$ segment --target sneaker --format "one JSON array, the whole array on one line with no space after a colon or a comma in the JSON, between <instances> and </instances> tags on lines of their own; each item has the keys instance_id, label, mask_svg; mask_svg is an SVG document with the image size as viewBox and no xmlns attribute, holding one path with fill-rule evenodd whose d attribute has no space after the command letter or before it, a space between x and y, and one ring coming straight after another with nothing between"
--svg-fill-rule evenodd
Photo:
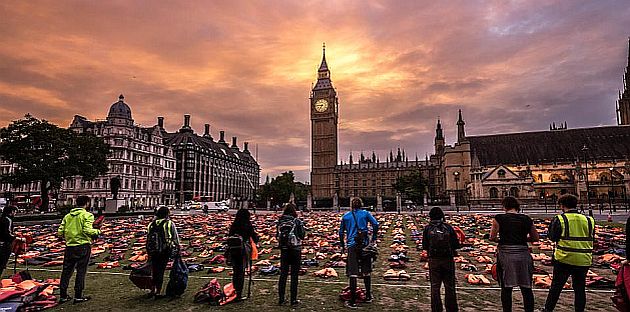
<instances>
[{"instance_id":1,"label":"sneaker","mask_svg":"<svg viewBox=\"0 0 630 312\"><path fill-rule=\"evenodd\" d=\"M73 299L72 297L66 296L64 297L60 297L59 302L59 304L62 304L69 301Z\"/></svg>"},{"instance_id":2,"label":"sneaker","mask_svg":"<svg viewBox=\"0 0 630 312\"><path fill-rule=\"evenodd\" d=\"M296 300L291 302L291 306L296 306L300 304L301 302L300 300Z\"/></svg>"},{"instance_id":3,"label":"sneaker","mask_svg":"<svg viewBox=\"0 0 630 312\"><path fill-rule=\"evenodd\" d=\"M374 299L372 298L374 297L368 297L362 302L367 303L372 303Z\"/></svg>"},{"instance_id":4,"label":"sneaker","mask_svg":"<svg viewBox=\"0 0 630 312\"><path fill-rule=\"evenodd\" d=\"M84 297L79 297L74 299L73 304L76 304L85 302L90 300L92 298L88 296L82 296Z\"/></svg>"},{"instance_id":5,"label":"sneaker","mask_svg":"<svg viewBox=\"0 0 630 312\"><path fill-rule=\"evenodd\" d=\"M345 305L346 308L351 309L358 309L358 307L356 303L346 302Z\"/></svg>"}]
</instances>

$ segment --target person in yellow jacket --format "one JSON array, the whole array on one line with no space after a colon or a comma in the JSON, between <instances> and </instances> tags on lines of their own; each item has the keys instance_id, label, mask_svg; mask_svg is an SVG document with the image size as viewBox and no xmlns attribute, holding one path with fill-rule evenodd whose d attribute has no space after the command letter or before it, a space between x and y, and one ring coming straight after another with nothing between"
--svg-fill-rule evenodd
<instances>
[{"instance_id":1,"label":"person in yellow jacket","mask_svg":"<svg viewBox=\"0 0 630 312\"><path fill-rule=\"evenodd\" d=\"M574 292L574 305L575 311L580 312L584 311L586 302L585 284L588 271L592 263L592 255L595 232L595 222L593 218L579 213L577 209L578 198L570 194L564 194L558 200L558 204L563 212L552 220L548 232L548 238L556 243L553 259L553 279L543 311L549 312L553 311L563 288L570 275Z\"/></svg>"},{"instance_id":2,"label":"person in yellow jacket","mask_svg":"<svg viewBox=\"0 0 630 312\"><path fill-rule=\"evenodd\" d=\"M90 202L90 198L86 196L79 196L76 201L77 208L72 209L63 219L58 230L58 235L66 241L66 246L64 254L63 269L61 274L60 291L60 303L66 302L72 299L68 294L68 288L70 280L75 269L77 273L74 286L75 296L73 303L79 303L87 301L91 298L82 294L85 286L85 277L87 272L87 268L91 254L91 247L92 239L101 234L100 230L93 228L94 215L85 209Z\"/></svg>"}]
</instances>

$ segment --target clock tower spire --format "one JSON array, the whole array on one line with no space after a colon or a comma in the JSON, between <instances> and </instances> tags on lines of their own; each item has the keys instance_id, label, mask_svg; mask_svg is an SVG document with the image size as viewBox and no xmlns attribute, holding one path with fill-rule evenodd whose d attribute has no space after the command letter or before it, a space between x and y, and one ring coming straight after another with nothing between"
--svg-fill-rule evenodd
<instances>
[{"instance_id":1,"label":"clock tower spire","mask_svg":"<svg viewBox=\"0 0 630 312\"><path fill-rule=\"evenodd\" d=\"M314 199L318 199L318 203L326 204L333 197L335 192L334 185L334 172L338 157L338 100L337 95L330 78L330 71L327 64L326 57L326 47L323 43L322 60L317 72L317 81L312 89L310 97L311 135L311 176L312 194Z\"/></svg>"}]
</instances>

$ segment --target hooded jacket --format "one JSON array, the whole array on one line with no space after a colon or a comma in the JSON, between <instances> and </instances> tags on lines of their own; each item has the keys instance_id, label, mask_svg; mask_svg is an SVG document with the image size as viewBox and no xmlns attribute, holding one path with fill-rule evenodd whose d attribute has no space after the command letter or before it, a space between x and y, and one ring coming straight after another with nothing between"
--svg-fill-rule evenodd
<instances>
[{"instance_id":1,"label":"hooded jacket","mask_svg":"<svg viewBox=\"0 0 630 312\"><path fill-rule=\"evenodd\" d=\"M66 246L77 246L92 243L92 237L100 235L101 231L93 228L94 215L83 208L74 208L64 217L58 230L58 235L66 240Z\"/></svg>"}]
</instances>

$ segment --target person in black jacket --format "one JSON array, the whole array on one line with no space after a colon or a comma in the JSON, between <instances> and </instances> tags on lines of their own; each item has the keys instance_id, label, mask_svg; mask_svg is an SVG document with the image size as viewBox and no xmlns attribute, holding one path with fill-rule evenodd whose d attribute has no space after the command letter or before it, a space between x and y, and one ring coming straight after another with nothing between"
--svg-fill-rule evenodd
<instances>
[{"instance_id":1,"label":"person in black jacket","mask_svg":"<svg viewBox=\"0 0 630 312\"><path fill-rule=\"evenodd\" d=\"M456 292L455 265L454 258L456 255L456 249L460 248L459 240L453 228L445 222L445 217L443 211L438 207L433 207L429 213L430 223L424 228L422 242L423 250L426 250L428 254L430 285L431 285L431 308L432 312L442 312L443 308L440 293L441 285L443 282L445 289L445 304L447 312L454 312L458 311L458 306Z\"/></svg>"},{"instance_id":2,"label":"person in black jacket","mask_svg":"<svg viewBox=\"0 0 630 312\"><path fill-rule=\"evenodd\" d=\"M240 252L232 250L230 256L232 264L233 272L232 282L237 294L237 297L235 301L243 301L242 291L244 286L245 272L251 261L251 251L252 249L250 241L258 243L259 238L250 220L250 212L246 209L239 209L236 214L235 218L229 230L229 236L240 236L243 243L243 247Z\"/></svg>"},{"instance_id":3,"label":"person in black jacket","mask_svg":"<svg viewBox=\"0 0 630 312\"><path fill-rule=\"evenodd\" d=\"M290 301L292 307L300 303L297 299L298 287L298 279L301 261L301 249L302 241L305 236L305 231L303 222L298 217L295 204L290 203L285 205L283 213L278 222L277 231L277 237L279 242L279 246L281 250L280 267L280 275L278 287L279 295L279 305L285 304L285 292L289 271L291 276Z\"/></svg>"},{"instance_id":4,"label":"person in black jacket","mask_svg":"<svg viewBox=\"0 0 630 312\"><path fill-rule=\"evenodd\" d=\"M13 218L15 214L16 207L12 206L6 206L2 211L0 218L0 276L2 276L12 252L12 244L16 237L13 232Z\"/></svg>"}]
</instances>

